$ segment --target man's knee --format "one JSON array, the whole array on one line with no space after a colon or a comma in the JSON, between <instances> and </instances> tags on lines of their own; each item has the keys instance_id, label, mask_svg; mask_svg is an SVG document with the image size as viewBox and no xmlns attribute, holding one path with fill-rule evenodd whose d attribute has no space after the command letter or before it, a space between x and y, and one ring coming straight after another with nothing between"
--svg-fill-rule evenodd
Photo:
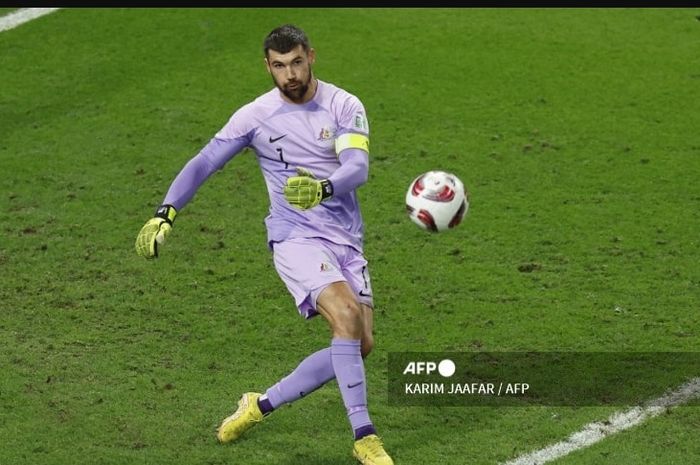
<instances>
[{"instance_id":1,"label":"man's knee","mask_svg":"<svg viewBox=\"0 0 700 465\"><path fill-rule=\"evenodd\" d=\"M346 301L340 302L335 313L335 325L334 329L343 332L355 334L359 338L363 332L363 325L362 310L358 303L353 300L344 300Z\"/></svg>"},{"instance_id":2,"label":"man's knee","mask_svg":"<svg viewBox=\"0 0 700 465\"><path fill-rule=\"evenodd\" d=\"M331 284L323 290L317 299L317 309L328 321L336 337L355 339L362 339L365 333L363 311L361 306L347 282L344 281Z\"/></svg>"}]
</instances>

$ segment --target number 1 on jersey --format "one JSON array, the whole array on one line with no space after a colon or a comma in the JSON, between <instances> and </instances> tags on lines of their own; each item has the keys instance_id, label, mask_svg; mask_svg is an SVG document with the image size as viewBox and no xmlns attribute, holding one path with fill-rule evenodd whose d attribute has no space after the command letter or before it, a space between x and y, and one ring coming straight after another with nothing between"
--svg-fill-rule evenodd
<instances>
[{"instance_id":1,"label":"number 1 on jersey","mask_svg":"<svg viewBox=\"0 0 700 465\"><path fill-rule=\"evenodd\" d=\"M279 156L281 162L285 163L285 169L287 169L289 165L288 164L284 159L283 156L283 149L280 147L279 147L275 149L278 152Z\"/></svg>"}]
</instances>

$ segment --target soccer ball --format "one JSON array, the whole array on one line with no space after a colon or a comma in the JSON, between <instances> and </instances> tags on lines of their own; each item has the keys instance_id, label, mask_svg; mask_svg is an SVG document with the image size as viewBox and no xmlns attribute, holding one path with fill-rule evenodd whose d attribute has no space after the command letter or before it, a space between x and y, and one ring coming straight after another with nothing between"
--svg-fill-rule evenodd
<instances>
[{"instance_id":1,"label":"soccer ball","mask_svg":"<svg viewBox=\"0 0 700 465\"><path fill-rule=\"evenodd\" d=\"M468 194L461 180L453 174L443 171L429 171L419 176L412 181L406 195L406 206L410 219L423 229L433 232L439 232L458 226L469 209L469 201Z\"/></svg>"}]
</instances>

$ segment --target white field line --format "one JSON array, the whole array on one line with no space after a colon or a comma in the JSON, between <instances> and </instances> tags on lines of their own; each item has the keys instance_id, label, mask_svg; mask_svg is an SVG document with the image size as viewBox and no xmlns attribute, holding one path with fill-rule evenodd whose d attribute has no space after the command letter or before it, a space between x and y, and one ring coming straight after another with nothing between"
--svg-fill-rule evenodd
<instances>
[{"instance_id":1,"label":"white field line","mask_svg":"<svg viewBox=\"0 0 700 465\"><path fill-rule=\"evenodd\" d=\"M0 17L0 32L8 30L16 27L29 21L54 12L60 8L23 8Z\"/></svg>"},{"instance_id":2,"label":"white field line","mask_svg":"<svg viewBox=\"0 0 700 465\"><path fill-rule=\"evenodd\" d=\"M547 447L524 455L504 463L503 465L541 465L566 455L572 452L589 446L619 432L633 427L664 412L669 408L686 403L696 397L700 397L700 378L694 378L675 390L648 402L643 406L636 406L624 412L616 412L606 420L601 422L595 422L585 425L583 429L571 435L566 439Z\"/></svg>"}]
</instances>

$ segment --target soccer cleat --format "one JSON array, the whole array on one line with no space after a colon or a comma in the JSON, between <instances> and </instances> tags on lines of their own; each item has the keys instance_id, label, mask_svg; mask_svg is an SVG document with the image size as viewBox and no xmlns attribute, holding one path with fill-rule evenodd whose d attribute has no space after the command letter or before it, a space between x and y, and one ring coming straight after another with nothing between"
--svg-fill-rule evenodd
<instances>
[{"instance_id":1,"label":"soccer cleat","mask_svg":"<svg viewBox=\"0 0 700 465\"><path fill-rule=\"evenodd\" d=\"M355 441L353 451L353 455L358 461L364 465L393 465L394 463L390 456L385 452L381 439L376 435L372 434Z\"/></svg>"},{"instance_id":2,"label":"soccer cleat","mask_svg":"<svg viewBox=\"0 0 700 465\"><path fill-rule=\"evenodd\" d=\"M217 438L220 443L227 443L235 440L242 434L256 424L262 421L264 417L258 406L257 400L262 395L259 393L249 392L243 394L241 398L238 402L238 408L233 414L223 420L217 431Z\"/></svg>"}]
</instances>

